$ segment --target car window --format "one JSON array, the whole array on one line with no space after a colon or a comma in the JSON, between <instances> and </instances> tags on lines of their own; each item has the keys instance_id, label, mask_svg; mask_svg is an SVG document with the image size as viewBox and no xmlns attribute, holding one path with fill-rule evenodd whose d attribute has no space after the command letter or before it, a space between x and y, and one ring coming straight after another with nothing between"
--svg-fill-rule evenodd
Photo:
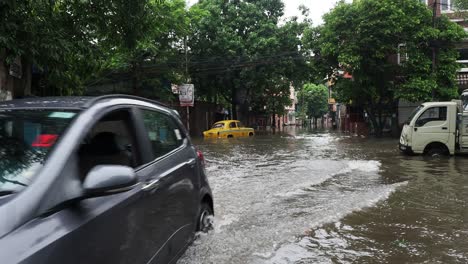
<instances>
[{"instance_id":1,"label":"car window","mask_svg":"<svg viewBox=\"0 0 468 264\"><path fill-rule=\"evenodd\" d=\"M70 111L33 109L35 110L0 110L0 117L0 193L5 192L16 192L21 190L28 186L44 163L48 154L67 127L75 116L76 112Z\"/></svg>"},{"instance_id":2,"label":"car window","mask_svg":"<svg viewBox=\"0 0 468 264\"><path fill-rule=\"evenodd\" d=\"M161 112L143 109L142 111L143 115L144 123L148 133L148 137L151 143L153 152L156 158L163 156L168 153L180 147L183 143L184 136L180 128L171 117Z\"/></svg>"},{"instance_id":3,"label":"car window","mask_svg":"<svg viewBox=\"0 0 468 264\"><path fill-rule=\"evenodd\" d=\"M446 121L447 119L447 107L433 107L424 111L424 113L420 116L416 122L416 126L420 127L423 126L432 121Z\"/></svg>"},{"instance_id":4,"label":"car window","mask_svg":"<svg viewBox=\"0 0 468 264\"><path fill-rule=\"evenodd\" d=\"M241 122L237 122L237 127L241 128L239 127L245 127Z\"/></svg>"},{"instance_id":5,"label":"car window","mask_svg":"<svg viewBox=\"0 0 468 264\"><path fill-rule=\"evenodd\" d=\"M216 123L211 127L214 128L223 128L224 126L224 124L222 123Z\"/></svg>"},{"instance_id":6,"label":"car window","mask_svg":"<svg viewBox=\"0 0 468 264\"><path fill-rule=\"evenodd\" d=\"M229 125L230 128L237 128L236 123L237 122L231 122Z\"/></svg>"},{"instance_id":7,"label":"car window","mask_svg":"<svg viewBox=\"0 0 468 264\"><path fill-rule=\"evenodd\" d=\"M85 140L82 143L78 153L79 159L80 174L83 180L92 168L98 165L120 165L134 167L141 165L138 158L135 135L131 120L130 109L123 109L109 113L99 120L86 134Z\"/></svg>"}]
</instances>

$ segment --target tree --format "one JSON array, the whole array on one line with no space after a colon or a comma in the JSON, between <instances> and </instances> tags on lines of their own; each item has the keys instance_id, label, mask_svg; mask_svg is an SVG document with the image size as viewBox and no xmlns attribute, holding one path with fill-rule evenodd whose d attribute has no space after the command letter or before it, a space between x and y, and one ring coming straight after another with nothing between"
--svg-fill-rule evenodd
<instances>
[{"instance_id":1,"label":"tree","mask_svg":"<svg viewBox=\"0 0 468 264\"><path fill-rule=\"evenodd\" d=\"M309 83L304 85L302 90L298 93L298 99L300 106L301 111L300 112L301 116L307 116L314 119L315 125L317 125L317 118L320 118L328 112L328 88L324 85L320 84L318 85Z\"/></svg>"},{"instance_id":2,"label":"tree","mask_svg":"<svg viewBox=\"0 0 468 264\"><path fill-rule=\"evenodd\" d=\"M183 57L180 52L183 47L183 39L189 32L190 17L187 16L185 1L181 0L158 1L154 0L85 0L81 1L65 0L26 0L22 1L0 0L0 91L8 92L16 97L31 94L31 74L33 67L38 68L41 74L41 79L38 83L41 95L66 95L83 93L85 86L107 79L114 79L131 83L131 93L140 94L143 87L153 89L151 94L146 96L159 97L164 93L172 95L169 89L156 89L162 87L162 80L167 79L177 81L182 79ZM22 66L21 78L12 77L9 73L10 69L17 64Z\"/></svg>"},{"instance_id":3,"label":"tree","mask_svg":"<svg viewBox=\"0 0 468 264\"><path fill-rule=\"evenodd\" d=\"M2 0L0 4L0 90L3 95L0 99L5 99L5 94L20 96L30 94L32 71L33 64L43 73L48 86L58 87L57 94L71 93L75 89L80 89L87 76L93 76L94 66L92 58L94 54L91 45L92 37L86 23L81 23L84 13L80 12L86 5L81 1L73 1L26 0L22 1ZM10 71L14 66L18 66L16 77L10 76ZM85 66L78 70L79 66Z\"/></svg>"},{"instance_id":4,"label":"tree","mask_svg":"<svg viewBox=\"0 0 468 264\"><path fill-rule=\"evenodd\" d=\"M326 74L329 78L336 79L335 91L339 100L346 103L350 103L363 107L368 114L377 135L381 134L387 117L395 114L399 98L411 101L430 100L433 94L438 99L449 99L455 97L457 92L455 77L458 66L456 62L457 54L452 45L465 36L463 29L443 16L437 19L434 29L431 10L418 1L408 0L362 0L351 3L341 2L330 12L324 16L324 25L315 32L308 32L307 37L317 47L315 65L321 69L316 72ZM435 45L439 49L436 57L437 67L432 68L432 49ZM352 79L341 78L338 73L340 69L352 75ZM398 52L403 59L399 65L396 60Z\"/></svg>"},{"instance_id":5,"label":"tree","mask_svg":"<svg viewBox=\"0 0 468 264\"><path fill-rule=\"evenodd\" d=\"M464 11L468 10L468 0L454 0L453 3L454 8L459 11Z\"/></svg>"},{"instance_id":6,"label":"tree","mask_svg":"<svg viewBox=\"0 0 468 264\"><path fill-rule=\"evenodd\" d=\"M285 105L290 105L289 94L291 84L300 84L306 74L305 51L300 49L301 43L300 37L307 24L298 22L296 18L289 19L283 25L279 24L284 8L282 1L278 0L242 1L204 0L193 6L190 11L200 14L199 19L194 21L194 33L189 39L190 53L191 57L190 64L191 77L198 88L198 92L205 100L215 102L226 101L232 104L234 117L246 121L249 111L249 107L259 109L267 106L269 113L283 114Z\"/></svg>"},{"instance_id":7,"label":"tree","mask_svg":"<svg viewBox=\"0 0 468 264\"><path fill-rule=\"evenodd\" d=\"M184 57L181 52L184 48L184 39L190 32L190 18L186 9L185 0L169 0L165 1L147 0L130 1L124 0L112 0L112 4L105 0L95 2L100 15L97 39L104 56L103 75L117 73L126 81L130 82L132 94L166 99L170 99L171 94L169 84L164 88L162 83L163 79L170 80L175 83L180 82L184 79L183 72ZM142 88L149 88L151 94L142 94Z\"/></svg>"}]
</instances>

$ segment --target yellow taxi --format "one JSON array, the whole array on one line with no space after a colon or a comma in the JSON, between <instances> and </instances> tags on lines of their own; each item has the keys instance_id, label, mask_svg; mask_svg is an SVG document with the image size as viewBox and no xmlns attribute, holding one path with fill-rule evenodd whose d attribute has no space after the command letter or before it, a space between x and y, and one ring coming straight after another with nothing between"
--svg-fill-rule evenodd
<instances>
[{"instance_id":1,"label":"yellow taxi","mask_svg":"<svg viewBox=\"0 0 468 264\"><path fill-rule=\"evenodd\" d=\"M245 137L254 136L255 132L253 128L244 127L239 120L224 120L215 123L210 130L204 131L203 134L205 138L226 138L241 137Z\"/></svg>"}]
</instances>

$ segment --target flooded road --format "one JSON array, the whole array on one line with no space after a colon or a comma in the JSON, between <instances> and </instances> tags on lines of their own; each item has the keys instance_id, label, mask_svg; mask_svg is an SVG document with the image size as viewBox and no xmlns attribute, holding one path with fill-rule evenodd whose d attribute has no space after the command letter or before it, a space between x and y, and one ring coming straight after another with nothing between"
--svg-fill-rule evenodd
<instances>
[{"instance_id":1,"label":"flooded road","mask_svg":"<svg viewBox=\"0 0 468 264\"><path fill-rule=\"evenodd\" d=\"M195 145L203 152L207 161L207 170L215 201L215 227L213 231L197 239L178 263L393 263L468 263L468 157L443 158L437 159L418 156L404 156L396 149L397 139L366 139L324 132L303 132L292 130L286 133L242 139L214 140L194 140Z\"/></svg>"}]
</instances>

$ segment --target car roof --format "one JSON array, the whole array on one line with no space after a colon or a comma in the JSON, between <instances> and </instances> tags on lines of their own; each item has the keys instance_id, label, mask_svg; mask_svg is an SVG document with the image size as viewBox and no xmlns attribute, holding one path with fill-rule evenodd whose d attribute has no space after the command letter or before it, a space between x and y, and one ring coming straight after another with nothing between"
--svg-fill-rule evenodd
<instances>
[{"instance_id":1,"label":"car roof","mask_svg":"<svg viewBox=\"0 0 468 264\"><path fill-rule=\"evenodd\" d=\"M50 108L73 109L83 109L88 108L98 102L102 100L109 99L119 99L117 98L139 100L153 103L158 105L168 107L160 102L140 97L128 95L112 94L114 95L107 95L95 97L89 96L72 96L50 97L33 97L3 101L0 102L0 109L27 108Z\"/></svg>"},{"instance_id":2,"label":"car roof","mask_svg":"<svg viewBox=\"0 0 468 264\"><path fill-rule=\"evenodd\" d=\"M222 123L237 122L241 122L238 120L224 120L216 122L217 123Z\"/></svg>"}]
</instances>

